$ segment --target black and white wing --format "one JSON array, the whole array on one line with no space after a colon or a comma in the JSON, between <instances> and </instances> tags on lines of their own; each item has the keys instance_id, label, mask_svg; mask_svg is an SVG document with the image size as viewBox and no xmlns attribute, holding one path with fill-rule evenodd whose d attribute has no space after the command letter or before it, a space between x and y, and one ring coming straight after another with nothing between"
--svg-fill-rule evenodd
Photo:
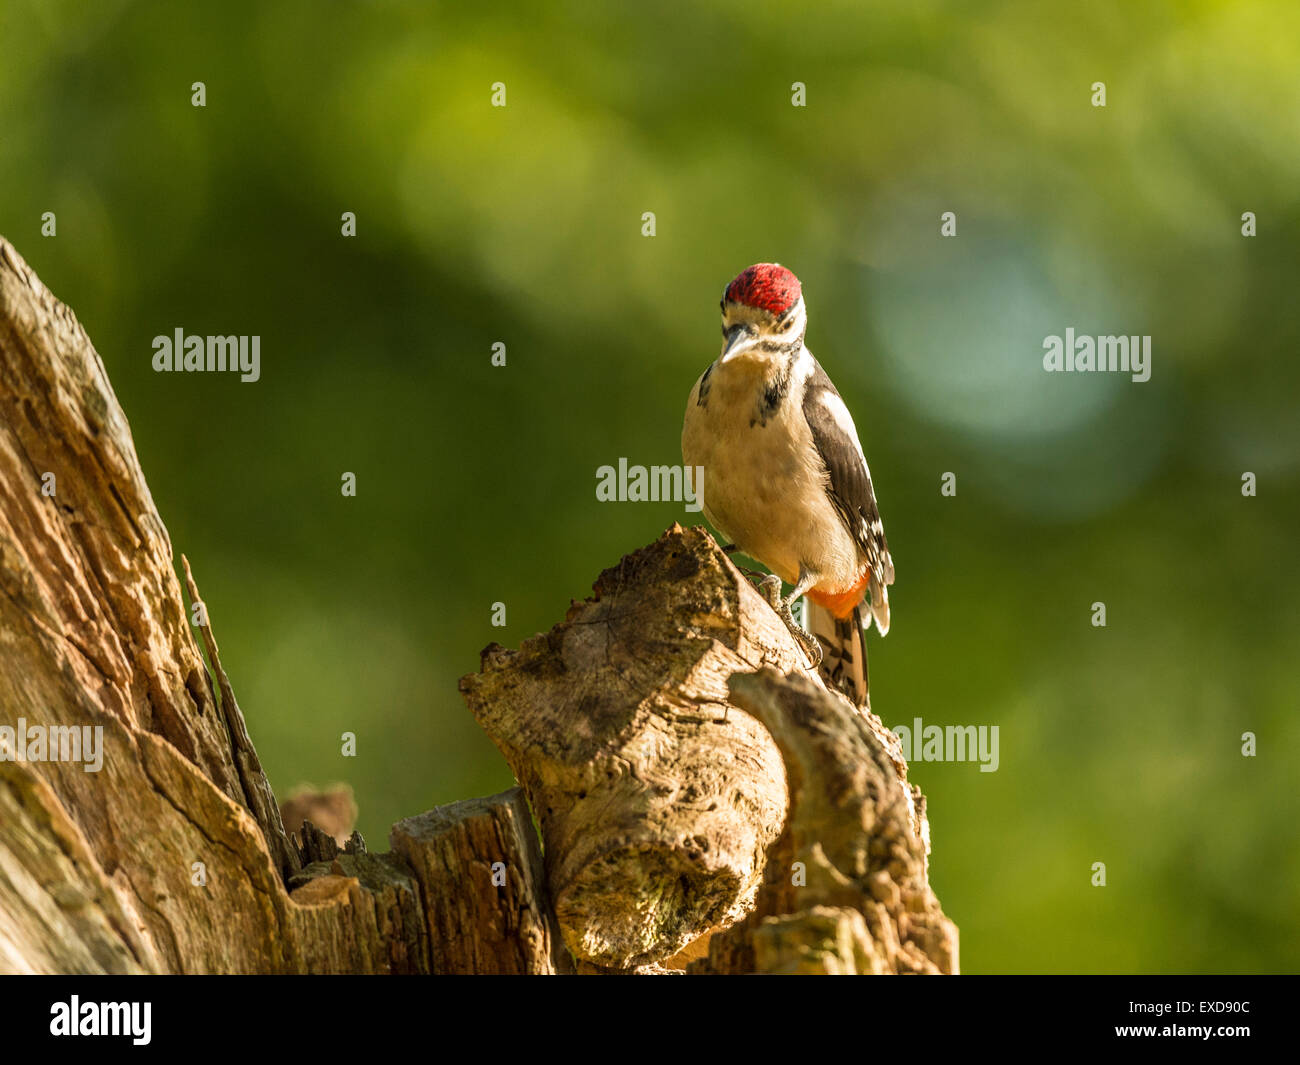
<instances>
[{"instance_id":1,"label":"black and white wing","mask_svg":"<svg viewBox=\"0 0 1300 1065\"><path fill-rule=\"evenodd\" d=\"M866 461L851 415L828 375L814 358L814 371L807 381L803 401L803 412L828 474L832 502L866 558L870 571L871 612L882 635L889 630L889 609L886 587L894 582L894 569Z\"/></svg>"}]
</instances>

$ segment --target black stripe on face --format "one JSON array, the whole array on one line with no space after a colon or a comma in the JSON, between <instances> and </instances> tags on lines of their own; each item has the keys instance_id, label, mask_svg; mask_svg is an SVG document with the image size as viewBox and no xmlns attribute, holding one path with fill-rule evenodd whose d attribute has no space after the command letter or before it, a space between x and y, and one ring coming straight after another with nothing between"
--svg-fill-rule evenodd
<instances>
[{"instance_id":1,"label":"black stripe on face","mask_svg":"<svg viewBox=\"0 0 1300 1065\"><path fill-rule=\"evenodd\" d=\"M803 342L803 334L802 334L789 341L780 341L773 339L765 339L757 343L753 349L769 355L794 355L801 349Z\"/></svg>"}]
</instances>

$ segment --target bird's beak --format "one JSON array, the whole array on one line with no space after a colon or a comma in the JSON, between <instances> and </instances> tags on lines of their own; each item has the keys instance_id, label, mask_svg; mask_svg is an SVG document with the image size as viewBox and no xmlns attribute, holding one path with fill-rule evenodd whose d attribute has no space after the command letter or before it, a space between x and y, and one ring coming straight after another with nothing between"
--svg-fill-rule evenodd
<instances>
[{"instance_id":1,"label":"bird's beak","mask_svg":"<svg viewBox=\"0 0 1300 1065\"><path fill-rule=\"evenodd\" d=\"M757 331L751 326L743 324L736 324L726 331L722 353L719 361L724 363L748 350L757 342Z\"/></svg>"}]
</instances>

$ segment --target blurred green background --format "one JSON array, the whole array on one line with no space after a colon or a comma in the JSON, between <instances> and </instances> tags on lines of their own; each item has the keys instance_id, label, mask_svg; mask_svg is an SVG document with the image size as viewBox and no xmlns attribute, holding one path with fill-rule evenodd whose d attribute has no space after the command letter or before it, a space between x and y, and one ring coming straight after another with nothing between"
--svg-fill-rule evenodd
<instances>
[{"instance_id":1,"label":"blurred green background","mask_svg":"<svg viewBox=\"0 0 1300 1065\"><path fill-rule=\"evenodd\" d=\"M812 315L808 339L858 419L897 567L890 638L871 642L873 703L887 724L998 724L1002 766L917 763L912 774L930 798L933 886L961 932L965 972L1296 971L1300 957L1297 712L1300 217L1300 10L1295 3L745 3L632 5L237 2L198 4L0 0L0 229L84 323L106 363L175 549L190 556L253 736L278 794L303 781L354 785L364 834L381 850L393 819L512 784L455 690L489 640L512 645L556 622L602 569L688 515L679 503L597 503L598 465L677 462L684 397L718 349L717 302L725 282L751 261L779 260L800 274ZM175 330L262 336L262 380L152 372L152 337ZM1065 331L1152 335L1152 380L1042 372L1042 339ZM941 212L957 213L958 237L939 237ZM340 757L343 731L358 733L358 757ZM340 496L342 471L358 474L356 499ZM57 212L58 237L40 236L43 211ZM358 236L340 236L341 212L356 212ZM1258 237L1241 236L1241 212L1257 213ZM1258 474L1258 497L1242 497L1242 471ZM1107 603L1108 627L1090 625L1092 602ZM489 365L495 341L508 345L508 367ZM1107 107L1091 107L1092 82L1106 82ZM957 473L957 497L940 496L943 472ZM1244 731L1258 734L1258 756L1241 757ZM1090 885L1094 861L1106 862L1108 887ZM208 106L192 108L190 83L202 80ZM489 625L495 601L507 603L507 627ZM507 85L507 107L488 106L496 81ZM641 236L642 212L656 212L657 235ZM793 82L805 82L807 107L791 106Z\"/></svg>"}]
</instances>

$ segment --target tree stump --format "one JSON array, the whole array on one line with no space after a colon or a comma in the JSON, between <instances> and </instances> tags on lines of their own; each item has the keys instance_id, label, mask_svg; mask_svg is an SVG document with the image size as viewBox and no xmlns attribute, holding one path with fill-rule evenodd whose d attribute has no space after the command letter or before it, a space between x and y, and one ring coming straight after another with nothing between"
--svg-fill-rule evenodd
<instances>
[{"instance_id":1,"label":"tree stump","mask_svg":"<svg viewBox=\"0 0 1300 1065\"><path fill-rule=\"evenodd\" d=\"M843 834L843 848L890 845L913 864L896 872L908 904L925 888L928 826L909 786L898 740L869 711L864 714L823 685L772 610L706 531L672 526L663 537L600 574L593 599L572 606L564 622L511 652L493 644L482 653L482 672L462 679L461 687L473 712L503 753L528 796L542 831L548 883L565 942L578 960L601 968L634 969L661 962L706 934L729 927L751 911L766 869L785 863L787 847L770 851L787 819L787 769L798 769L803 816L785 829L805 848L810 832L822 831L825 852ZM819 723L836 742L811 766L806 748L745 682L760 668L765 684L793 670L805 703L816 693ZM956 954L930 938L910 936L916 921L900 910L888 915L907 951L888 950L877 909L860 910L876 943L880 971L952 971ZM886 805L867 822L875 831L862 832L866 800L860 795L842 809L812 805L813 786L846 787L852 782L872 787ZM796 900L764 896L765 914L796 912ZM763 705L764 714L742 712Z\"/></svg>"},{"instance_id":2,"label":"tree stump","mask_svg":"<svg viewBox=\"0 0 1300 1065\"><path fill-rule=\"evenodd\" d=\"M872 714L860 714L843 698L793 676L787 678L766 667L755 674L733 676L730 685L733 701L767 726L783 753L790 785L791 811L785 830L768 857L767 872L754 909L742 924L711 940L708 959L692 967L699 973L954 974L958 969L957 929L942 911L928 883L928 833L918 789L907 787L897 742Z\"/></svg>"}]
</instances>

